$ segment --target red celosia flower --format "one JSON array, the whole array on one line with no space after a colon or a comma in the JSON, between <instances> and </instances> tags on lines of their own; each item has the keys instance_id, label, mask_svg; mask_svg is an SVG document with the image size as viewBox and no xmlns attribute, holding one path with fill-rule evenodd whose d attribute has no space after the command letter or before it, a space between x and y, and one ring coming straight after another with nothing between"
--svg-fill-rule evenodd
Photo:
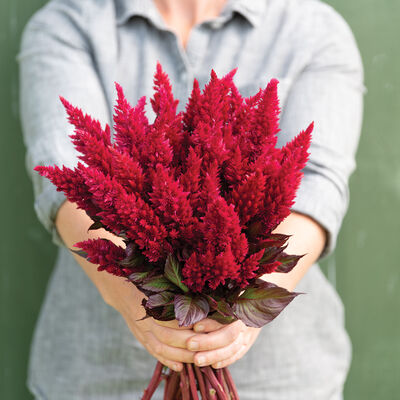
<instances>
[{"instance_id":1,"label":"red celosia flower","mask_svg":"<svg viewBox=\"0 0 400 400\"><path fill-rule=\"evenodd\" d=\"M246 287L253 284L262 274L277 271L286 271L296 263L281 251L270 253L265 240L276 226L289 214L307 159L313 124L280 150L276 148L280 112L277 90L278 80L273 80L263 89L249 98L242 98L233 81L236 68L220 79L212 69L210 82L201 91L197 80L194 80L193 89L185 110L177 114L178 101L174 98L168 77L158 63L154 81L155 95L150 101L156 117L151 125L144 113L145 97L141 98L136 107L132 107L125 98L122 87L116 84L118 97L114 117L114 143L108 125L103 129L98 122L61 98L75 131L71 137L85 165L79 163L76 169L52 167L37 167L37 171L48 178L73 201L88 212L95 222L92 229L103 227L122 237L127 245L133 244L136 252L135 267L150 271L152 264L156 271L161 271L169 255L174 254L179 262L177 269L182 276L174 283L197 293L223 292ZM95 251L104 259L104 242L86 244L91 260L95 260ZM135 282L148 293L149 288L140 280ZM273 244L278 250L283 249L284 241ZM120 274L120 269L107 266L107 270Z\"/></svg>"},{"instance_id":2,"label":"red celosia flower","mask_svg":"<svg viewBox=\"0 0 400 400\"><path fill-rule=\"evenodd\" d=\"M125 252L123 248L116 245L110 241L105 239L90 239L88 240L76 243L74 246L82 249L86 254L87 260L95 264L99 264L98 270L100 271L104 270L118 276L127 276L132 271L125 270L117 264L125 258Z\"/></svg>"}]
</instances>

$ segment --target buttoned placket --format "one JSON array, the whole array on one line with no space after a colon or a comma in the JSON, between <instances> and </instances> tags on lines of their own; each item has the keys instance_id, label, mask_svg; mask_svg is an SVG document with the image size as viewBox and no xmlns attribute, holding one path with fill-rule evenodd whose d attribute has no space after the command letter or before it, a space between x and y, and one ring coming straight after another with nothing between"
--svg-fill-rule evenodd
<instances>
[{"instance_id":1,"label":"buttoned placket","mask_svg":"<svg viewBox=\"0 0 400 400\"><path fill-rule=\"evenodd\" d=\"M202 60L206 53L208 44L214 30L222 28L223 24L233 17L233 9L229 7L229 2L219 16L209 19L193 26L190 32L185 49L179 40L177 35L168 27L156 7L152 7L148 15L155 27L169 35L174 42L173 47L180 64L178 71L179 80L178 87L174 87L174 93L178 99L185 100L190 96L193 85L193 80L202 64ZM178 111L183 110L185 101L179 101Z\"/></svg>"},{"instance_id":2,"label":"buttoned placket","mask_svg":"<svg viewBox=\"0 0 400 400\"><path fill-rule=\"evenodd\" d=\"M266 0L252 0L252 3L245 3L241 0L228 0L218 16L207 20L195 25L190 31L188 40L185 49L175 33L166 24L159 11L153 1L137 0L133 3L126 3L125 0L120 0L122 3L122 15L117 23L124 23L129 16L135 15L139 15L147 19L155 28L169 36L170 44L175 54L175 58L176 74L177 78L173 88L174 96L180 100L178 107L178 111L182 111L189 96L192 90L194 77L203 76L202 63L206 54L208 46L214 31L222 28L224 24L234 17L234 11L240 14L249 21L252 26L257 24Z\"/></svg>"}]
</instances>

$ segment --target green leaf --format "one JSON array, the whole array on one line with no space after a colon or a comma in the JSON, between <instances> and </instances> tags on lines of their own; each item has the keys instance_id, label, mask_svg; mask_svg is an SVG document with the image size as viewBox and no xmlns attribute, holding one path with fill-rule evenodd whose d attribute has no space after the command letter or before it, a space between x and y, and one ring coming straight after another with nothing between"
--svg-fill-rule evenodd
<instances>
[{"instance_id":1,"label":"green leaf","mask_svg":"<svg viewBox=\"0 0 400 400\"><path fill-rule=\"evenodd\" d=\"M209 303L211 309L218 312L220 314L225 317L232 317L234 316L233 311L229 304L224 300L221 299L217 300L212 297L208 295L206 295L206 297Z\"/></svg>"},{"instance_id":2,"label":"green leaf","mask_svg":"<svg viewBox=\"0 0 400 400\"><path fill-rule=\"evenodd\" d=\"M275 272L286 273L290 272L297 264L300 258L301 258L306 254L302 255L289 255L283 252L282 252L278 258L277 259L281 264L279 265L275 271Z\"/></svg>"},{"instance_id":3,"label":"green leaf","mask_svg":"<svg viewBox=\"0 0 400 400\"><path fill-rule=\"evenodd\" d=\"M166 291L158 293L157 293L148 297L146 301L146 307L153 308L161 306L164 306L173 304L174 300L174 293Z\"/></svg>"},{"instance_id":4,"label":"green leaf","mask_svg":"<svg viewBox=\"0 0 400 400\"><path fill-rule=\"evenodd\" d=\"M145 260L144 256L142 255L133 255L129 257L125 257L123 260L119 261L119 265L129 268L134 268L139 266L142 265Z\"/></svg>"},{"instance_id":5,"label":"green leaf","mask_svg":"<svg viewBox=\"0 0 400 400\"><path fill-rule=\"evenodd\" d=\"M163 307L159 320L163 321L167 321L174 320L175 318L174 305L168 305L164 307Z\"/></svg>"},{"instance_id":6,"label":"green leaf","mask_svg":"<svg viewBox=\"0 0 400 400\"><path fill-rule=\"evenodd\" d=\"M164 274L165 277L178 287L185 293L189 291L188 287L182 282L182 277L179 262L175 256L170 253L167 257L165 265Z\"/></svg>"},{"instance_id":7,"label":"green leaf","mask_svg":"<svg viewBox=\"0 0 400 400\"><path fill-rule=\"evenodd\" d=\"M147 291L156 292L170 291L174 291L176 290L176 286L171 283L168 279L161 275L157 275L151 277L147 279L140 285L140 289L143 289Z\"/></svg>"},{"instance_id":8,"label":"green leaf","mask_svg":"<svg viewBox=\"0 0 400 400\"><path fill-rule=\"evenodd\" d=\"M200 296L192 296L177 294L174 299L175 316L179 323L179 326L188 326L196 323L207 317L210 309L208 302L204 297Z\"/></svg>"},{"instance_id":9,"label":"green leaf","mask_svg":"<svg viewBox=\"0 0 400 400\"><path fill-rule=\"evenodd\" d=\"M237 320L237 318L235 317L230 317L226 316L226 317L217 312L213 312L215 313L209 314L207 318L214 320L222 324L228 324L233 322Z\"/></svg>"},{"instance_id":10,"label":"green leaf","mask_svg":"<svg viewBox=\"0 0 400 400\"><path fill-rule=\"evenodd\" d=\"M68 249L72 252L84 258L87 258L87 252L83 250L80 250Z\"/></svg>"},{"instance_id":11,"label":"green leaf","mask_svg":"<svg viewBox=\"0 0 400 400\"><path fill-rule=\"evenodd\" d=\"M249 287L242 293L237 301L233 306L234 315L248 326L259 328L270 322L279 315L282 310L300 293L290 292L272 283L257 279L255 283Z\"/></svg>"}]
</instances>

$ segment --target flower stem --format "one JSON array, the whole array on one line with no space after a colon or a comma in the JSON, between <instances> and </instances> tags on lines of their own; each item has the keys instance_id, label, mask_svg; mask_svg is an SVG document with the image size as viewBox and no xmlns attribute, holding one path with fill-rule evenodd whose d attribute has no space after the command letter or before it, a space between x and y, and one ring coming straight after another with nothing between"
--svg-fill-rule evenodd
<instances>
[{"instance_id":1,"label":"flower stem","mask_svg":"<svg viewBox=\"0 0 400 400\"><path fill-rule=\"evenodd\" d=\"M206 387L203 375L200 369L197 365L194 365L194 368L196 376L200 391L201 397L202 395L202 400L206 400L210 397L207 396Z\"/></svg>"},{"instance_id":2,"label":"flower stem","mask_svg":"<svg viewBox=\"0 0 400 400\"><path fill-rule=\"evenodd\" d=\"M168 376L166 386L167 384L167 389L165 390L164 399L165 400L174 400L177 398L176 395L179 388L179 386L180 374L176 372L172 371L171 370L171 374Z\"/></svg>"},{"instance_id":3,"label":"flower stem","mask_svg":"<svg viewBox=\"0 0 400 400\"><path fill-rule=\"evenodd\" d=\"M225 393L228 397L228 400L232 400L232 397L228 386L224 375L224 368L221 369L217 369L216 371L216 375L218 380L223 387Z\"/></svg>"},{"instance_id":4,"label":"flower stem","mask_svg":"<svg viewBox=\"0 0 400 400\"><path fill-rule=\"evenodd\" d=\"M189 379L190 389L192 396L192 400L199 400L198 394L197 391L197 385L196 383L194 374L192 364L186 364L187 368L188 375Z\"/></svg>"},{"instance_id":5,"label":"flower stem","mask_svg":"<svg viewBox=\"0 0 400 400\"><path fill-rule=\"evenodd\" d=\"M150 400L153 394L157 388L162 378L161 373L164 365L159 362L158 361L153 374L153 375L149 384L143 395L142 400Z\"/></svg>"},{"instance_id":6,"label":"flower stem","mask_svg":"<svg viewBox=\"0 0 400 400\"><path fill-rule=\"evenodd\" d=\"M226 382L227 382L232 400L239 400L239 396L235 385L229 370L228 368L224 368L224 373Z\"/></svg>"},{"instance_id":7,"label":"flower stem","mask_svg":"<svg viewBox=\"0 0 400 400\"><path fill-rule=\"evenodd\" d=\"M212 386L216 391L218 395L218 397L222 400L228 400L227 396L224 392L223 388L219 382L218 381L214 373L212 368L209 366L202 368L205 374L210 382Z\"/></svg>"},{"instance_id":8,"label":"flower stem","mask_svg":"<svg viewBox=\"0 0 400 400\"><path fill-rule=\"evenodd\" d=\"M186 370L186 367L184 363L184 366L180 374L180 386L182 394L182 400L190 400L189 382Z\"/></svg>"},{"instance_id":9,"label":"flower stem","mask_svg":"<svg viewBox=\"0 0 400 400\"><path fill-rule=\"evenodd\" d=\"M206 400L217 400L216 391L211 385L211 384L207 376L206 375L205 383L207 391L207 395Z\"/></svg>"}]
</instances>

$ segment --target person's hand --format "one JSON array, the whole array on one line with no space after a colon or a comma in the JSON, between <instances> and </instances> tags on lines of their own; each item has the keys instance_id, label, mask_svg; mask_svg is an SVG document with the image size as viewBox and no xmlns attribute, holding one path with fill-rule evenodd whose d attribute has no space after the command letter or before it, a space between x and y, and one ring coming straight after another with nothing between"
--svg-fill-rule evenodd
<instances>
[{"instance_id":1,"label":"person's hand","mask_svg":"<svg viewBox=\"0 0 400 400\"><path fill-rule=\"evenodd\" d=\"M195 334L192 329L184 328L178 328L176 320L165 322L158 321L152 318L147 318L140 321L134 321L129 317L125 319L130 329L136 338L141 342L148 352L161 362L164 365L176 371L181 371L183 367L183 363L193 363L195 353L186 349L186 341Z\"/></svg>"},{"instance_id":2,"label":"person's hand","mask_svg":"<svg viewBox=\"0 0 400 400\"><path fill-rule=\"evenodd\" d=\"M228 325L224 325L210 319L205 319L192 326L179 328L178 321L158 321L152 318L141 319L145 316L145 310L141 305L142 299L146 297L132 284L119 277L97 272L99 274L103 274L101 282L97 281L100 290L106 303L114 308L121 314L130 330L137 340L145 347L147 351L164 365L176 371L181 371L184 363L194 363L199 366L211 365L215 368L221 368L229 365L239 359L247 352L258 336L260 329L247 327L243 322L237 321Z\"/></svg>"},{"instance_id":3,"label":"person's hand","mask_svg":"<svg viewBox=\"0 0 400 400\"><path fill-rule=\"evenodd\" d=\"M123 287L121 278L116 278L120 280L113 283L119 288L111 293L108 285L108 304L114 308L121 314L132 333L141 344L145 347L147 351L164 365L176 371L181 371L183 367L183 363L193 363L195 353L186 349L186 342L196 333L192 330L192 326L180 328L177 320L169 321L158 321L152 318L142 319L145 315L145 311L141 304L142 299L146 296L130 283L124 282L127 286Z\"/></svg>"},{"instance_id":4,"label":"person's hand","mask_svg":"<svg viewBox=\"0 0 400 400\"><path fill-rule=\"evenodd\" d=\"M194 363L199 366L203 366L210 365L214 368L221 368L226 367L243 357L253 344L259 335L261 328L257 328L247 327L243 322L239 320L227 325L224 325L210 319L205 319L194 325L193 330L200 333L190 337L187 342L187 348L196 352L194 359Z\"/></svg>"}]
</instances>

